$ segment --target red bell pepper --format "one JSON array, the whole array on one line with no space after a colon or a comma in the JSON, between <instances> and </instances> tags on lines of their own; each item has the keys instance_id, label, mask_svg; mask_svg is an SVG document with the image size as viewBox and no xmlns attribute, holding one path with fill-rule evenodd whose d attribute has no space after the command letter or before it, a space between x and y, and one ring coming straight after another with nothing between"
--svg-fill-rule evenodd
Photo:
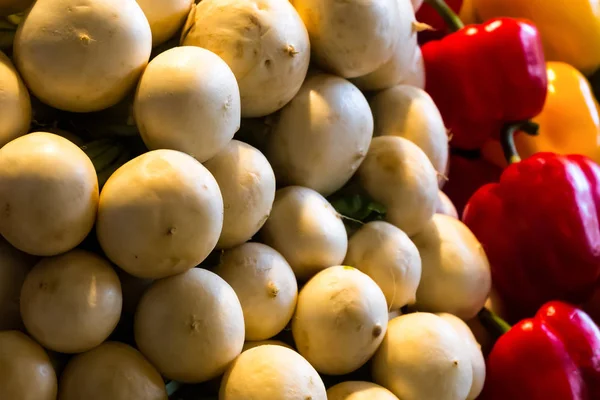
<instances>
[{"instance_id":1,"label":"red bell pepper","mask_svg":"<svg viewBox=\"0 0 600 400\"><path fill-rule=\"evenodd\" d=\"M484 400L591 400L600 399L600 330L585 312L566 303L553 301L544 305L533 318L525 319L517 324L499 338L487 359L486 378L485 386L479 399ZM494 317L484 312L479 316L488 323L495 323Z\"/></svg>"},{"instance_id":2,"label":"red bell pepper","mask_svg":"<svg viewBox=\"0 0 600 400\"><path fill-rule=\"evenodd\" d=\"M422 48L426 75L426 91L431 95L452 135L451 146L467 150L480 148L487 139L499 135L502 127L507 123L529 120L541 112L547 95L547 74L541 39L536 27L528 21L509 18L497 18L480 25L467 25L440 40L426 43ZM428 0L429 4L439 8L443 16L457 28L463 25L442 0Z\"/></svg>"},{"instance_id":3,"label":"red bell pepper","mask_svg":"<svg viewBox=\"0 0 600 400\"><path fill-rule=\"evenodd\" d=\"M509 315L513 320L532 316L539 307L546 302L555 299L580 304L588 300L597 286L600 278L600 166L585 156L577 155L559 155L552 153L538 153L522 161L510 164L503 172L499 182L485 185L476 192L468 202L463 214L463 221L472 231L481 243L489 259L494 286ZM515 129L506 129L503 141L507 158L513 162L519 161L512 138Z\"/></svg>"},{"instance_id":4,"label":"red bell pepper","mask_svg":"<svg viewBox=\"0 0 600 400\"><path fill-rule=\"evenodd\" d=\"M436 10L429 4L425 1L416 14L416 20L426 24L433 28L433 30L425 30L418 33L419 42L423 44L431 40L435 40L440 39L450 33L447 25L444 20ZM456 13L459 13L464 0L446 0L447 5Z\"/></svg>"}]
</instances>

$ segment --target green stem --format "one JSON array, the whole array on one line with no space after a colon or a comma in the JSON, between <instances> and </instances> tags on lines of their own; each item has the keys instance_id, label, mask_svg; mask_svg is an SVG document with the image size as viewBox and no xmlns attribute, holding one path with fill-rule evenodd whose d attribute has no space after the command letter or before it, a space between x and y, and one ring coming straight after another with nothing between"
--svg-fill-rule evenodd
<instances>
[{"instance_id":1,"label":"green stem","mask_svg":"<svg viewBox=\"0 0 600 400\"><path fill-rule=\"evenodd\" d=\"M447 4L444 0L425 0L443 19L447 26L450 31L454 32L459 30L463 28L464 24L459 17Z\"/></svg>"},{"instance_id":2,"label":"green stem","mask_svg":"<svg viewBox=\"0 0 600 400\"><path fill-rule=\"evenodd\" d=\"M507 124L503 127L500 140L505 158L509 164L511 164L522 161L516 148L514 140L514 136L516 132L523 132L529 135L536 136L539 130L539 125L531 121L520 122Z\"/></svg>"},{"instance_id":3,"label":"green stem","mask_svg":"<svg viewBox=\"0 0 600 400\"><path fill-rule=\"evenodd\" d=\"M166 387L167 395L170 397L168 398L172 398L182 386L182 384L176 381L171 381L166 384Z\"/></svg>"},{"instance_id":4,"label":"green stem","mask_svg":"<svg viewBox=\"0 0 600 400\"><path fill-rule=\"evenodd\" d=\"M97 172L99 173L110 167L119 157L122 153L123 149L121 145L114 145L97 157L92 159L92 161Z\"/></svg>"},{"instance_id":5,"label":"green stem","mask_svg":"<svg viewBox=\"0 0 600 400\"><path fill-rule=\"evenodd\" d=\"M478 314L478 317L481 323L486 329L494 338L496 340L502 335L508 332L512 328L509 324L493 312L487 308L483 308Z\"/></svg>"}]
</instances>

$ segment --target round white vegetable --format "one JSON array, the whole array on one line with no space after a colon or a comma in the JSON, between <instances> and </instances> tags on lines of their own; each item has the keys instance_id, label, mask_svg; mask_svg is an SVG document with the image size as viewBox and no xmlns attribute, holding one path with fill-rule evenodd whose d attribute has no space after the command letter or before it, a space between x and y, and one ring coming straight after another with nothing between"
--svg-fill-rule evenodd
<instances>
[{"instance_id":1,"label":"round white vegetable","mask_svg":"<svg viewBox=\"0 0 600 400\"><path fill-rule=\"evenodd\" d=\"M470 356L470 358L473 374L473 379L470 391L467 400L474 400L478 397L482 390L485 382L486 370L485 360L481 350L481 346L477 343L476 339L468 325L461 319L451 314L445 313L441 313L437 315L450 323L464 341Z\"/></svg>"},{"instance_id":2,"label":"round white vegetable","mask_svg":"<svg viewBox=\"0 0 600 400\"><path fill-rule=\"evenodd\" d=\"M29 333L47 349L64 353L77 353L89 350L101 344L112 332L120 319L122 307L122 294L119 278L110 263L101 257L83 250L76 249L61 255L42 259L28 274L21 291L20 306L23 321Z\"/></svg>"},{"instance_id":3,"label":"round white vegetable","mask_svg":"<svg viewBox=\"0 0 600 400\"><path fill-rule=\"evenodd\" d=\"M388 310L384 294L374 281L365 274L354 268L345 266L336 266L325 269L315 276L300 290L296 312L292 320L292 333L299 352L305 358L321 373L332 375L343 375L354 371L366 363L376 351L385 334L388 321Z\"/></svg>"},{"instance_id":4,"label":"round white vegetable","mask_svg":"<svg viewBox=\"0 0 600 400\"><path fill-rule=\"evenodd\" d=\"M414 11L410 2L406 0L397 0L399 9L400 21L398 27L399 31L398 35L399 39L391 51L391 57L386 58L386 62L373 71L351 80L362 90L367 91L375 91L386 89L399 84L406 84L422 88L425 86L425 78L424 63L421 50L417 41L417 31L415 27L416 20Z\"/></svg>"},{"instance_id":5,"label":"round white vegetable","mask_svg":"<svg viewBox=\"0 0 600 400\"><path fill-rule=\"evenodd\" d=\"M241 97L242 117L262 117L277 111L293 98L300 88L308 70L310 58L310 45L307 31L298 14L288 1L278 0L203 0L194 7L188 18L182 34L181 44L203 47L216 53L230 66L238 81Z\"/></svg>"},{"instance_id":6,"label":"round white vegetable","mask_svg":"<svg viewBox=\"0 0 600 400\"><path fill-rule=\"evenodd\" d=\"M14 43L15 62L29 89L42 101L58 109L76 112L87 112L100 110L114 105L122 99L136 83L150 57L152 41L150 27L144 14L135 0L100 0L83 4L76 0L37 0L28 12L17 31Z\"/></svg>"},{"instance_id":7,"label":"round white vegetable","mask_svg":"<svg viewBox=\"0 0 600 400\"><path fill-rule=\"evenodd\" d=\"M38 258L29 255L18 250L8 243L4 238L0 236L0 331L23 328L19 307L19 301L21 289L26 276L32 267L36 262Z\"/></svg>"},{"instance_id":8,"label":"round white vegetable","mask_svg":"<svg viewBox=\"0 0 600 400\"><path fill-rule=\"evenodd\" d=\"M403 16L399 12L398 0L356 0L336 1L314 0L291 0L305 24L309 34L314 60L317 64L339 76L346 78L352 78L371 73L385 63L389 58L400 37Z\"/></svg>"},{"instance_id":9,"label":"round white vegetable","mask_svg":"<svg viewBox=\"0 0 600 400\"><path fill-rule=\"evenodd\" d=\"M241 353L244 342L244 321L241 305L233 289L219 276L207 270L195 268L184 273L157 281L144 294L139 304L134 323L135 339L139 349L160 372L167 378L187 383L203 382L222 374L230 363Z\"/></svg>"},{"instance_id":10,"label":"round white vegetable","mask_svg":"<svg viewBox=\"0 0 600 400\"><path fill-rule=\"evenodd\" d=\"M275 197L276 185L274 172L264 155L257 149L245 143L233 139L223 150L204 164L216 179L223 197L224 207L224 215L223 228L217 245L217 249L227 249L244 243L251 239L262 227L266 221L271 211Z\"/></svg>"},{"instance_id":11,"label":"round white vegetable","mask_svg":"<svg viewBox=\"0 0 600 400\"><path fill-rule=\"evenodd\" d=\"M434 312L445 312L455 315L464 320L472 319L482 308L489 294L491 285L490 267L485 253L481 245L471 231L458 219L442 214L436 214L423 231L412 238L420 253L422 261L422 277L417 293L417 309Z\"/></svg>"},{"instance_id":12,"label":"round white vegetable","mask_svg":"<svg viewBox=\"0 0 600 400\"><path fill-rule=\"evenodd\" d=\"M57 379L55 371L47 354L42 347L28 336L18 331L0 331L0 399L39 400L57 400Z\"/></svg>"},{"instance_id":13,"label":"round white vegetable","mask_svg":"<svg viewBox=\"0 0 600 400\"><path fill-rule=\"evenodd\" d=\"M434 213L437 203L438 189L437 176L434 168L425 153L414 143L404 138L396 136L381 136L373 139L367 156L358 170L359 181L363 187L372 198L386 207L386 220L412 236L423 229Z\"/></svg>"},{"instance_id":14,"label":"round white vegetable","mask_svg":"<svg viewBox=\"0 0 600 400\"><path fill-rule=\"evenodd\" d=\"M313 189L326 196L340 189L354 174L366 155L373 135L373 117L367 101L359 89L345 79L326 74L318 74L308 77L300 91L294 98L280 113L269 139L266 152L276 174L278 182L289 185L298 185Z\"/></svg>"},{"instance_id":15,"label":"round white vegetable","mask_svg":"<svg viewBox=\"0 0 600 400\"><path fill-rule=\"evenodd\" d=\"M440 190L438 192L438 202L436 210L436 213L443 214L459 219L458 212L456 208L452 202L446 194Z\"/></svg>"},{"instance_id":16,"label":"round white vegetable","mask_svg":"<svg viewBox=\"0 0 600 400\"><path fill-rule=\"evenodd\" d=\"M330 387L327 391L327 396L328 400L398 400L398 398L391 392L383 387L370 382L360 381L346 381Z\"/></svg>"},{"instance_id":17,"label":"round white vegetable","mask_svg":"<svg viewBox=\"0 0 600 400\"><path fill-rule=\"evenodd\" d=\"M106 342L85 353L76 356L70 360L60 378L60 385L59 399L64 400L78 400L82 399L91 400L167 400L168 398L163 379L155 368L134 348L125 344L116 342Z\"/></svg>"},{"instance_id":18,"label":"round white vegetable","mask_svg":"<svg viewBox=\"0 0 600 400\"><path fill-rule=\"evenodd\" d=\"M226 63L215 54L207 50L191 46L172 48L160 54L151 61L141 77L134 100L134 110L135 120L145 144L150 149L170 149L177 150L190 154L200 162L204 162L223 150L239 128L241 118L239 89L235 77Z\"/></svg>"},{"instance_id":19,"label":"round white vegetable","mask_svg":"<svg viewBox=\"0 0 600 400\"><path fill-rule=\"evenodd\" d=\"M394 310L415 302L417 289L421 275L421 259L417 248L405 233L395 226L383 221L374 221L366 224L353 234L349 240L347 254L343 264L355 267L372 278L382 290L387 300L388 309Z\"/></svg>"},{"instance_id":20,"label":"round white vegetable","mask_svg":"<svg viewBox=\"0 0 600 400\"><path fill-rule=\"evenodd\" d=\"M98 182L93 163L81 149L65 138L47 132L35 132L16 139L0 149L0 234L15 247L30 254L48 256L63 253L79 245L93 228L98 204Z\"/></svg>"},{"instance_id":21,"label":"round white vegetable","mask_svg":"<svg viewBox=\"0 0 600 400\"><path fill-rule=\"evenodd\" d=\"M425 313L412 313L395 318L389 322L387 333L372 361L372 370L374 382L387 388L401 400L421 400L425 399L448 400L463 400L467 398L472 384L472 369L468 351L463 340L448 322L433 314Z\"/></svg>"},{"instance_id":22,"label":"round white vegetable","mask_svg":"<svg viewBox=\"0 0 600 400\"><path fill-rule=\"evenodd\" d=\"M222 228L223 218L223 202L217 182L205 167L189 155L173 150L154 150L139 156L120 167L107 181L101 192L96 231L99 242L106 255L117 265L132 275L143 278L161 278L183 272L197 265L205 259L215 247Z\"/></svg>"},{"instance_id":23,"label":"round white vegetable","mask_svg":"<svg viewBox=\"0 0 600 400\"><path fill-rule=\"evenodd\" d=\"M229 284L231 285L240 301L244 314L246 340L266 340L278 334L290 321L295 310L298 292L297 282L292 269L284 258L276 251L268 246L258 243L245 243L222 254L220 263L214 271Z\"/></svg>"},{"instance_id":24,"label":"round white vegetable","mask_svg":"<svg viewBox=\"0 0 600 400\"><path fill-rule=\"evenodd\" d=\"M183 26L195 0L137 0L150 25L152 36L152 45L157 46L165 42L169 39L174 36L177 31Z\"/></svg>"},{"instance_id":25,"label":"round white vegetable","mask_svg":"<svg viewBox=\"0 0 600 400\"><path fill-rule=\"evenodd\" d=\"M219 394L219 400L239 400L256 399L285 400L296 399L327 400L326 390L323 381L316 371L304 358L294 351L282 346L274 345L266 345L253 348L242 353L231 365L222 379Z\"/></svg>"},{"instance_id":26,"label":"round white vegetable","mask_svg":"<svg viewBox=\"0 0 600 400\"><path fill-rule=\"evenodd\" d=\"M341 264L346 254L348 243L346 230L340 216L326 199L318 193L311 189L295 186L290 186L277 191L272 211L260 234L263 242L276 250L285 258L292 268L298 280L307 280L318 272L328 267Z\"/></svg>"},{"instance_id":27,"label":"round white vegetable","mask_svg":"<svg viewBox=\"0 0 600 400\"><path fill-rule=\"evenodd\" d=\"M406 85L399 85L379 93L371 99L370 103L375 123L374 133L376 136L387 135L403 137L411 141L421 148L428 157L439 176L438 180L442 182L447 167L449 155L448 136L441 114L430 96L422 89Z\"/></svg>"},{"instance_id":28,"label":"round white vegetable","mask_svg":"<svg viewBox=\"0 0 600 400\"><path fill-rule=\"evenodd\" d=\"M0 121L0 148L12 140L27 133L30 126L32 115L31 103L28 91L17 71L11 61L4 53L0 51L0 94L0 110L2 110Z\"/></svg>"}]
</instances>

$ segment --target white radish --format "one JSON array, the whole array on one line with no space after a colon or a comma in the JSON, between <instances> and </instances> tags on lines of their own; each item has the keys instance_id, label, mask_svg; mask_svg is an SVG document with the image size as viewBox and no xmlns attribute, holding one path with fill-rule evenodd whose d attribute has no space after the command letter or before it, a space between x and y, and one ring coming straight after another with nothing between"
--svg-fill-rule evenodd
<instances>
[{"instance_id":1,"label":"white radish","mask_svg":"<svg viewBox=\"0 0 600 400\"><path fill-rule=\"evenodd\" d=\"M130 274L142 278L158 279L184 272L194 267L204 260L215 247L221 232L223 221L223 200L216 180L204 166L189 155L173 150L156 150L142 154L120 167L108 180L103 188L100 198L96 230L99 243L110 260Z\"/></svg>"},{"instance_id":2,"label":"white radish","mask_svg":"<svg viewBox=\"0 0 600 400\"><path fill-rule=\"evenodd\" d=\"M119 279L111 264L100 256L80 249L76 249L61 255L42 259L28 274L21 291L20 308L25 326L30 334L47 349L63 353L78 353L90 350L105 341L115 328L120 319L122 308L122 293Z\"/></svg>"},{"instance_id":3,"label":"white radish","mask_svg":"<svg viewBox=\"0 0 600 400\"><path fill-rule=\"evenodd\" d=\"M474 317L483 307L490 292L491 284L491 276L489 263L484 250L482 246L470 230L458 219L442 214L436 214L422 232L412 238L420 253L422 261L422 277L417 293L417 309L433 312L444 312L452 314L464 320L468 320Z\"/></svg>"},{"instance_id":4,"label":"white radish","mask_svg":"<svg viewBox=\"0 0 600 400\"><path fill-rule=\"evenodd\" d=\"M350 237L344 265L353 266L369 276L379 285L385 295L389 310L396 310L415 302L417 289L421 275L421 259L417 248L405 233L395 226L383 221L373 221L364 225Z\"/></svg>"},{"instance_id":5,"label":"white radish","mask_svg":"<svg viewBox=\"0 0 600 400\"><path fill-rule=\"evenodd\" d=\"M98 181L94 165L88 156L77 146L68 140L57 135L44 132L35 132L15 139L0 149L0 229L0 234L15 247L30 254L45 256L57 255L72 249L81 243L93 228L98 204Z\"/></svg>"},{"instance_id":6,"label":"white radish","mask_svg":"<svg viewBox=\"0 0 600 400\"><path fill-rule=\"evenodd\" d=\"M165 42L169 39L174 36L177 31L182 27L194 3L194 0L137 0L149 23L152 34L152 42L153 46L157 46Z\"/></svg>"},{"instance_id":7,"label":"white radish","mask_svg":"<svg viewBox=\"0 0 600 400\"><path fill-rule=\"evenodd\" d=\"M302 400L327 400L325 385L317 372L303 357L294 351L285 347L276 345L263 345L245 351L232 363L222 379L219 394L219 400L243 400L254 399L287 400L295 399Z\"/></svg>"},{"instance_id":8,"label":"white radish","mask_svg":"<svg viewBox=\"0 0 600 400\"><path fill-rule=\"evenodd\" d=\"M318 64L323 68L339 76L346 78L352 78L364 75L372 72L388 61L396 44L401 38L400 34L404 16L400 14L398 7L398 0L354 0L338 1L316 0L291 0L307 28L310 38L314 60Z\"/></svg>"},{"instance_id":9,"label":"white radish","mask_svg":"<svg viewBox=\"0 0 600 400\"><path fill-rule=\"evenodd\" d=\"M421 231L434 214L437 202L438 185L436 171L426 155L417 145L407 139L396 136L381 136L373 139L367 156L358 170L358 178L362 186L373 199L386 207L386 220L399 228L411 237Z\"/></svg>"},{"instance_id":10,"label":"white radish","mask_svg":"<svg viewBox=\"0 0 600 400\"><path fill-rule=\"evenodd\" d=\"M197 383L207 381L222 374L232 361L241 353L244 342L244 321L241 305L233 289L219 276L207 270L195 268L181 274L156 281L144 294L138 306L135 318L134 327L136 344L140 350L159 371L164 377L186 383Z\"/></svg>"},{"instance_id":11,"label":"white radish","mask_svg":"<svg viewBox=\"0 0 600 400\"><path fill-rule=\"evenodd\" d=\"M417 34L415 13L411 3L407 0L397 0L398 2L400 19L398 36L399 38L391 52L391 57L387 58L386 62L373 71L351 80L362 90L367 91L374 91L386 89L399 84L405 84L421 88L425 87L425 79L424 62L421 50L417 41Z\"/></svg>"},{"instance_id":12,"label":"white radish","mask_svg":"<svg viewBox=\"0 0 600 400\"><path fill-rule=\"evenodd\" d=\"M0 148L12 140L27 133L31 123L32 111L30 97L26 87L11 61L4 53L0 51L0 92L2 95L0 97Z\"/></svg>"},{"instance_id":13,"label":"white radish","mask_svg":"<svg viewBox=\"0 0 600 400\"><path fill-rule=\"evenodd\" d=\"M78 0L37 0L26 14L16 33L14 44L15 62L28 87L39 99L53 107L71 112L88 112L101 110L114 105L124 98L137 82L150 57L152 42L150 26L143 12L135 0L101 0L82 3Z\"/></svg>"},{"instance_id":14,"label":"white radish","mask_svg":"<svg viewBox=\"0 0 600 400\"><path fill-rule=\"evenodd\" d=\"M388 310L384 294L374 281L365 274L354 268L346 266L333 266L322 271L309 280L299 293L296 312L292 321L292 332L298 352L304 357L321 373L332 375L343 375L355 371L369 360L378 348L386 332L388 320Z\"/></svg>"},{"instance_id":15,"label":"white radish","mask_svg":"<svg viewBox=\"0 0 600 400\"><path fill-rule=\"evenodd\" d=\"M263 242L278 251L285 258L292 268L298 280L305 281L323 269L342 263L346 254L348 243L346 230L340 216L329 202L322 196L313 190L297 186L290 186L277 191L272 211L260 234Z\"/></svg>"},{"instance_id":16,"label":"white radish","mask_svg":"<svg viewBox=\"0 0 600 400\"><path fill-rule=\"evenodd\" d=\"M276 251L268 246L258 243L246 243L222 253L219 265L213 270L234 289L243 309L245 326L245 339L253 341L265 340L273 337L283 330L291 319L295 309L298 293L297 283L292 269L283 257Z\"/></svg>"},{"instance_id":17,"label":"white radish","mask_svg":"<svg viewBox=\"0 0 600 400\"><path fill-rule=\"evenodd\" d=\"M226 63L215 54L207 50L191 46L175 47L162 53L151 61L141 77L135 97L134 106L135 120L145 144L150 149L172 149L188 153L202 163L224 149L239 128L241 118L239 89L235 77Z\"/></svg>"},{"instance_id":18,"label":"white radish","mask_svg":"<svg viewBox=\"0 0 600 400\"><path fill-rule=\"evenodd\" d=\"M407 85L399 85L378 93L371 99L370 104L373 113L375 125L374 132L375 136L389 135L403 137L411 141L421 148L428 157L437 173L439 182L443 182L443 175L447 168L449 151L447 131L440 112L430 96L422 89Z\"/></svg>"},{"instance_id":19,"label":"white radish","mask_svg":"<svg viewBox=\"0 0 600 400\"><path fill-rule=\"evenodd\" d=\"M473 379L470 391L467 400L475 400L480 394L484 385L486 373L486 369L485 360L481 350L481 348L469 326L461 319L451 314L445 313L439 313L438 316L439 316L451 324L464 341L469 353L473 374Z\"/></svg>"},{"instance_id":20,"label":"white radish","mask_svg":"<svg viewBox=\"0 0 600 400\"><path fill-rule=\"evenodd\" d=\"M308 77L299 93L293 99L279 114L268 140L266 154L274 169L278 182L283 184L304 186L315 190L325 196L329 195L341 188L354 174L365 157L373 134L373 118L367 101L362 93L352 84L344 79L327 74L317 74Z\"/></svg>"},{"instance_id":21,"label":"white radish","mask_svg":"<svg viewBox=\"0 0 600 400\"><path fill-rule=\"evenodd\" d=\"M274 202L276 187L275 176L272 168L264 155L257 149L245 143L233 139L222 151L203 164L212 173L218 184L224 201L224 215L223 228L216 248L225 249L240 245L248 241L262 228L270 213Z\"/></svg>"},{"instance_id":22,"label":"white radish","mask_svg":"<svg viewBox=\"0 0 600 400\"><path fill-rule=\"evenodd\" d=\"M293 98L300 88L307 72L310 59L310 45L307 31L297 12L287 0L203 0L192 9L182 33L181 44L185 46L191 45L205 48L217 54L229 65L236 77L240 88L242 117L262 117L277 111Z\"/></svg>"},{"instance_id":23,"label":"white radish","mask_svg":"<svg viewBox=\"0 0 600 400\"><path fill-rule=\"evenodd\" d=\"M440 190L438 192L438 202L436 210L436 213L443 214L459 219L458 211L448 196Z\"/></svg>"},{"instance_id":24,"label":"white radish","mask_svg":"<svg viewBox=\"0 0 600 400\"><path fill-rule=\"evenodd\" d=\"M372 371L374 382L392 391L401 400L412 400L434 399L439 400L465 400L470 392L473 376L469 353L463 340L450 323L432 313L412 313L395 318L389 322L387 334L372 360Z\"/></svg>"}]
</instances>

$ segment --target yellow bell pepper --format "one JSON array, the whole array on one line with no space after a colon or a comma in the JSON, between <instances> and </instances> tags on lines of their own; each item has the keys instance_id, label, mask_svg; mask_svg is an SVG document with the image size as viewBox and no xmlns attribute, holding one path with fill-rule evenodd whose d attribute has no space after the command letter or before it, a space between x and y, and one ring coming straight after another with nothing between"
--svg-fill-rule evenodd
<instances>
[{"instance_id":1,"label":"yellow bell pepper","mask_svg":"<svg viewBox=\"0 0 600 400\"><path fill-rule=\"evenodd\" d=\"M539 136L530 136L519 132L515 137L515 142L519 153L523 159L532 155L537 152L546 151L562 154L584 154L600 164L600 108L585 77L575 68L565 63L559 62L547 62L548 84L548 93L543 110L533 121L539 124ZM501 147L498 141L492 140L485 144L482 150L482 155L491 162L502 167L506 166Z\"/></svg>"},{"instance_id":2,"label":"yellow bell pepper","mask_svg":"<svg viewBox=\"0 0 600 400\"><path fill-rule=\"evenodd\" d=\"M586 75L590 75L600 67L600 5L598 0L472 0L475 14L482 21L501 16L529 19L534 22L540 32L543 41L545 54L548 61L562 61L574 66Z\"/></svg>"}]
</instances>

